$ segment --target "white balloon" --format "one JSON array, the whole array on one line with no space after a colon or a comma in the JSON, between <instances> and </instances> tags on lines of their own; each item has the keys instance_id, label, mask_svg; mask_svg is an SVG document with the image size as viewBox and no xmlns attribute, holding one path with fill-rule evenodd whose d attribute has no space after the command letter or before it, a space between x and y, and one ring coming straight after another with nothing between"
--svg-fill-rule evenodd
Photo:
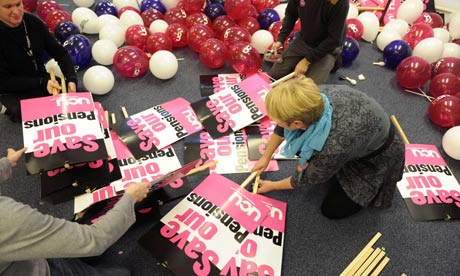
<instances>
[{"instance_id":1,"label":"white balloon","mask_svg":"<svg viewBox=\"0 0 460 276\"><path fill-rule=\"evenodd\" d=\"M168 10L172 8L176 7L179 2L179 0L161 0L161 2L165 7Z\"/></svg>"},{"instance_id":2,"label":"white balloon","mask_svg":"<svg viewBox=\"0 0 460 276\"><path fill-rule=\"evenodd\" d=\"M399 6L396 17L397 19L401 19L405 21L410 24L411 24L421 16L423 11L423 4L421 0L407 0Z\"/></svg>"},{"instance_id":3,"label":"white balloon","mask_svg":"<svg viewBox=\"0 0 460 276\"><path fill-rule=\"evenodd\" d=\"M443 136L442 140L442 144L443 148L447 155L456 160L460 160L460 126L455 126L446 131L446 132Z\"/></svg>"},{"instance_id":4,"label":"white balloon","mask_svg":"<svg viewBox=\"0 0 460 276\"><path fill-rule=\"evenodd\" d=\"M287 5L287 3L283 3L281 4L280 4L274 7L274 9L278 14L280 18L280 22L281 21L283 20L285 16L285 12Z\"/></svg>"},{"instance_id":5,"label":"white balloon","mask_svg":"<svg viewBox=\"0 0 460 276\"><path fill-rule=\"evenodd\" d=\"M442 52L441 58L447 57L451 57L460 58L460 45L459 45L455 43L444 43L443 54ZM459 142L460 144L460 141Z\"/></svg>"},{"instance_id":6,"label":"white balloon","mask_svg":"<svg viewBox=\"0 0 460 276\"><path fill-rule=\"evenodd\" d=\"M268 48L274 41L273 35L268 31L266 30L256 30L258 31L254 32L251 38L251 44L258 52L262 54L266 52Z\"/></svg>"},{"instance_id":7,"label":"white balloon","mask_svg":"<svg viewBox=\"0 0 460 276\"><path fill-rule=\"evenodd\" d=\"M152 34L156 32L158 32L165 33L167 28L169 25L167 22L161 19L157 19L150 24L149 29Z\"/></svg>"},{"instance_id":8,"label":"white balloon","mask_svg":"<svg viewBox=\"0 0 460 276\"><path fill-rule=\"evenodd\" d=\"M98 34L99 30L99 26L98 23L97 18L95 19L91 19L86 22L83 27L82 32L88 34Z\"/></svg>"},{"instance_id":9,"label":"white balloon","mask_svg":"<svg viewBox=\"0 0 460 276\"><path fill-rule=\"evenodd\" d=\"M434 37L435 37L439 39L443 42L446 43L450 41L450 36L449 31L443 28L435 28L433 29Z\"/></svg>"},{"instance_id":10,"label":"white balloon","mask_svg":"<svg viewBox=\"0 0 460 276\"><path fill-rule=\"evenodd\" d=\"M363 25L364 28L362 38L363 39L369 42L370 42L374 41L378 33L379 27L379 20L375 14L371 12L363 12L358 16L358 20L360 20Z\"/></svg>"},{"instance_id":11,"label":"white balloon","mask_svg":"<svg viewBox=\"0 0 460 276\"><path fill-rule=\"evenodd\" d=\"M137 2L134 0L113 0L113 3L114 5L117 9L118 10L122 9L124 7L129 6L134 8L138 10L139 10L139 6Z\"/></svg>"},{"instance_id":12,"label":"white balloon","mask_svg":"<svg viewBox=\"0 0 460 276\"><path fill-rule=\"evenodd\" d=\"M126 10L128 11L123 12L121 16L120 17L120 24L123 30L126 31L130 26L137 25L144 25L143 19L142 18L139 14L134 11L130 10Z\"/></svg>"},{"instance_id":13,"label":"white balloon","mask_svg":"<svg viewBox=\"0 0 460 276\"><path fill-rule=\"evenodd\" d=\"M380 50L383 51L386 46L390 43L395 40L400 40L402 39L398 32L391 30L385 30L380 33L377 38L377 45Z\"/></svg>"},{"instance_id":14,"label":"white balloon","mask_svg":"<svg viewBox=\"0 0 460 276\"><path fill-rule=\"evenodd\" d=\"M413 51L413 56L418 56L425 59L430 64L437 61L440 58L443 51L443 42L437 38L432 37L421 40L415 47Z\"/></svg>"},{"instance_id":15,"label":"white balloon","mask_svg":"<svg viewBox=\"0 0 460 276\"><path fill-rule=\"evenodd\" d=\"M104 66L98 65L91 67L87 69L83 76L83 83L86 90L94 94L98 95L102 95L106 94L112 90L115 81L113 73L109 69Z\"/></svg>"},{"instance_id":16,"label":"white balloon","mask_svg":"<svg viewBox=\"0 0 460 276\"><path fill-rule=\"evenodd\" d=\"M125 41L125 32L120 25L105 25L99 32L99 39L108 39L113 41L117 47L118 47L122 46Z\"/></svg>"},{"instance_id":17,"label":"white balloon","mask_svg":"<svg viewBox=\"0 0 460 276\"><path fill-rule=\"evenodd\" d=\"M111 14L103 14L97 18L98 29L98 33L104 26L108 25L117 24L115 25L120 25L120 23L119 18Z\"/></svg>"},{"instance_id":18,"label":"white balloon","mask_svg":"<svg viewBox=\"0 0 460 276\"><path fill-rule=\"evenodd\" d=\"M103 39L95 42L92 47L92 55L95 61L103 65L111 65L113 62L113 58L117 50L117 46L116 45L112 40L107 39Z\"/></svg>"},{"instance_id":19,"label":"white balloon","mask_svg":"<svg viewBox=\"0 0 460 276\"><path fill-rule=\"evenodd\" d=\"M97 17L96 13L92 10L88 8L84 7L77 7L72 13L72 22L83 32L87 26L86 26L89 21L94 21L94 23L96 22L97 18Z\"/></svg>"},{"instance_id":20,"label":"white balloon","mask_svg":"<svg viewBox=\"0 0 460 276\"><path fill-rule=\"evenodd\" d=\"M460 12L456 12L454 16L452 18L449 23L449 32L452 38L455 39L460 38Z\"/></svg>"},{"instance_id":21,"label":"white balloon","mask_svg":"<svg viewBox=\"0 0 460 276\"><path fill-rule=\"evenodd\" d=\"M178 68L178 62L176 56L172 52L164 50L159 50L152 55L149 61L149 68L153 75L158 78L164 80L172 78L177 72Z\"/></svg>"},{"instance_id":22,"label":"white balloon","mask_svg":"<svg viewBox=\"0 0 460 276\"><path fill-rule=\"evenodd\" d=\"M384 27L382 31L389 30L393 30L399 33L399 34L402 38L406 34L409 29L409 24L405 21L401 19L396 19L388 22Z\"/></svg>"},{"instance_id":23,"label":"white balloon","mask_svg":"<svg viewBox=\"0 0 460 276\"><path fill-rule=\"evenodd\" d=\"M54 59L50 59L45 65L46 70L49 74L51 68L55 69L54 70L55 76L62 78L63 74L58 64Z\"/></svg>"},{"instance_id":24,"label":"white balloon","mask_svg":"<svg viewBox=\"0 0 460 276\"><path fill-rule=\"evenodd\" d=\"M93 0L74 0L73 2L79 7L91 7L93 5L95 1Z\"/></svg>"},{"instance_id":25,"label":"white balloon","mask_svg":"<svg viewBox=\"0 0 460 276\"><path fill-rule=\"evenodd\" d=\"M357 18L359 13L358 9L357 8L354 4L350 4L349 7L348 13L347 15L347 19L352 18Z\"/></svg>"}]
</instances>

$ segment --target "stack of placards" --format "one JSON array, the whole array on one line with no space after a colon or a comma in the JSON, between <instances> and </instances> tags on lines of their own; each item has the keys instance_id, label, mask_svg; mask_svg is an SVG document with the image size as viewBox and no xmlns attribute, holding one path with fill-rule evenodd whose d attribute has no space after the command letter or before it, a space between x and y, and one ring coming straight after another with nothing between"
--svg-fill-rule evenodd
<instances>
[{"instance_id":1,"label":"stack of placards","mask_svg":"<svg viewBox=\"0 0 460 276\"><path fill-rule=\"evenodd\" d=\"M200 89L201 97L207 97L224 90L238 83L247 78L246 74L232 73L228 73L226 74L201 75L200 76Z\"/></svg>"}]
</instances>

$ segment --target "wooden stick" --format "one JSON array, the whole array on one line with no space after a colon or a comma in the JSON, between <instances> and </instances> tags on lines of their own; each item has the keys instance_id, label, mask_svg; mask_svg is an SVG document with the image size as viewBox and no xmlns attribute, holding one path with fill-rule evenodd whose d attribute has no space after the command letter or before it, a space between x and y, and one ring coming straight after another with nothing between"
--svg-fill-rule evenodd
<instances>
[{"instance_id":1,"label":"wooden stick","mask_svg":"<svg viewBox=\"0 0 460 276\"><path fill-rule=\"evenodd\" d=\"M363 6L359 6L357 7L358 11L382 11L385 9L382 7L377 7Z\"/></svg>"},{"instance_id":2,"label":"wooden stick","mask_svg":"<svg viewBox=\"0 0 460 276\"><path fill-rule=\"evenodd\" d=\"M433 100L434 98L425 94L419 93L411 90L405 89L404 90L404 91L415 95L427 98L431 103L432 98Z\"/></svg>"},{"instance_id":3,"label":"wooden stick","mask_svg":"<svg viewBox=\"0 0 460 276\"><path fill-rule=\"evenodd\" d=\"M379 20L379 25L384 25L384 19L388 11L390 5L393 0L388 0L382 13Z\"/></svg>"},{"instance_id":4,"label":"wooden stick","mask_svg":"<svg viewBox=\"0 0 460 276\"><path fill-rule=\"evenodd\" d=\"M122 111L124 118L128 118L129 117L126 109L124 106L121 106Z\"/></svg>"},{"instance_id":5,"label":"wooden stick","mask_svg":"<svg viewBox=\"0 0 460 276\"><path fill-rule=\"evenodd\" d=\"M388 257L385 257L379 264L378 266L371 275L372 276L378 276L382 270L383 270L386 265L390 260Z\"/></svg>"},{"instance_id":6,"label":"wooden stick","mask_svg":"<svg viewBox=\"0 0 460 276\"><path fill-rule=\"evenodd\" d=\"M50 78L53 82L56 81L54 70L54 68L50 68L49 70L50 76ZM58 92L56 88L52 88L52 94L54 95L58 94Z\"/></svg>"},{"instance_id":7,"label":"wooden stick","mask_svg":"<svg viewBox=\"0 0 460 276\"><path fill-rule=\"evenodd\" d=\"M433 98L434 99L433 97L429 96L424 92L426 91L424 91L420 88L417 89L420 91L431 103Z\"/></svg>"},{"instance_id":8,"label":"wooden stick","mask_svg":"<svg viewBox=\"0 0 460 276\"><path fill-rule=\"evenodd\" d=\"M109 125L109 113L106 109L104 112L105 119Z\"/></svg>"},{"instance_id":9,"label":"wooden stick","mask_svg":"<svg viewBox=\"0 0 460 276\"><path fill-rule=\"evenodd\" d=\"M254 183L253 188L253 189L252 193L257 194L258 190L259 183L260 179L260 175L258 175L258 177L257 175Z\"/></svg>"},{"instance_id":10,"label":"wooden stick","mask_svg":"<svg viewBox=\"0 0 460 276\"><path fill-rule=\"evenodd\" d=\"M392 122L400 134L400 135L402 139L405 144L409 144L409 141L407 137L401 127L395 115L391 115L390 118Z\"/></svg>"},{"instance_id":11,"label":"wooden stick","mask_svg":"<svg viewBox=\"0 0 460 276\"><path fill-rule=\"evenodd\" d=\"M112 124L116 124L116 117L114 113L111 113L111 116Z\"/></svg>"},{"instance_id":12,"label":"wooden stick","mask_svg":"<svg viewBox=\"0 0 460 276\"><path fill-rule=\"evenodd\" d=\"M379 232L378 231L375 235L361 251L345 269L340 275L341 276L350 275L349 273L360 260L362 257L363 256L368 253L370 254L369 250L381 236L381 233ZM359 267L354 270L355 272Z\"/></svg>"},{"instance_id":13,"label":"wooden stick","mask_svg":"<svg viewBox=\"0 0 460 276\"><path fill-rule=\"evenodd\" d=\"M380 248L376 248L372 253L365 261L357 271L354 275L361 276L363 273L370 265L380 253L382 251Z\"/></svg>"},{"instance_id":14,"label":"wooden stick","mask_svg":"<svg viewBox=\"0 0 460 276\"><path fill-rule=\"evenodd\" d=\"M62 76L61 81L61 87L62 93L67 93L67 89L65 80L64 76Z\"/></svg>"},{"instance_id":15,"label":"wooden stick","mask_svg":"<svg viewBox=\"0 0 460 276\"><path fill-rule=\"evenodd\" d=\"M274 87L279 84L285 81L294 77L295 75L295 73L293 72L281 78L270 84L271 87Z\"/></svg>"},{"instance_id":16,"label":"wooden stick","mask_svg":"<svg viewBox=\"0 0 460 276\"><path fill-rule=\"evenodd\" d=\"M198 167L191 169L186 175L188 176L195 173L206 169L213 166L217 165L218 161L217 160L213 160L213 161L206 163Z\"/></svg>"},{"instance_id":17,"label":"wooden stick","mask_svg":"<svg viewBox=\"0 0 460 276\"><path fill-rule=\"evenodd\" d=\"M365 276L369 275L380 262L382 260L386 253L384 250L381 250L381 252L379 254L373 261L369 266L363 273L361 276Z\"/></svg>"},{"instance_id":18,"label":"wooden stick","mask_svg":"<svg viewBox=\"0 0 460 276\"><path fill-rule=\"evenodd\" d=\"M253 172L240 186L241 188L245 188L256 176L258 172Z\"/></svg>"},{"instance_id":19,"label":"wooden stick","mask_svg":"<svg viewBox=\"0 0 460 276\"><path fill-rule=\"evenodd\" d=\"M356 272L362 265L372 253L375 250L371 247L367 247L369 248L364 248L362 252L363 254L359 256L359 255L357 256L356 261L350 269L345 275L346 276L354 276Z\"/></svg>"}]
</instances>

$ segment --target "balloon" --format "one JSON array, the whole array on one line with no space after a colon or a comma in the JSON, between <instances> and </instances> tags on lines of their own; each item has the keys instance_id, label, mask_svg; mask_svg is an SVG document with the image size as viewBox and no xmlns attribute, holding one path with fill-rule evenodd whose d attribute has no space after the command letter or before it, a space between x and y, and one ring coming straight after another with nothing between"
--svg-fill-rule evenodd
<instances>
[{"instance_id":1,"label":"balloon","mask_svg":"<svg viewBox=\"0 0 460 276\"><path fill-rule=\"evenodd\" d=\"M58 64L54 59L50 59L45 65L45 68L48 73L50 72L50 69L53 69L56 77L62 78L63 76L63 74Z\"/></svg>"},{"instance_id":2,"label":"balloon","mask_svg":"<svg viewBox=\"0 0 460 276\"><path fill-rule=\"evenodd\" d=\"M396 17L397 19L401 19L405 21L410 24L412 24L416 19L420 17L423 11L423 5L422 1L418 0L414 1L406 1L399 6Z\"/></svg>"},{"instance_id":3,"label":"balloon","mask_svg":"<svg viewBox=\"0 0 460 276\"><path fill-rule=\"evenodd\" d=\"M350 18L346 20L346 28L347 26L346 32L346 36L349 37L353 38L358 41L360 40L362 36L364 31L364 27L360 20L359 20L355 18Z\"/></svg>"},{"instance_id":4,"label":"balloon","mask_svg":"<svg viewBox=\"0 0 460 276\"><path fill-rule=\"evenodd\" d=\"M132 11L140 15L141 15L141 14L138 8L137 7L129 6L123 6L125 7L119 8L118 13L118 17L121 18L121 16L122 16L124 12L128 11Z\"/></svg>"},{"instance_id":5,"label":"balloon","mask_svg":"<svg viewBox=\"0 0 460 276\"><path fill-rule=\"evenodd\" d=\"M355 39L350 37L346 37L343 45L342 54L341 52L342 60L342 66L346 67L351 65L354 60L355 60L359 53L359 44Z\"/></svg>"},{"instance_id":6,"label":"balloon","mask_svg":"<svg viewBox=\"0 0 460 276\"><path fill-rule=\"evenodd\" d=\"M266 9L273 9L277 6L279 5L279 0L252 0L252 3L258 12L260 12Z\"/></svg>"},{"instance_id":7,"label":"balloon","mask_svg":"<svg viewBox=\"0 0 460 276\"><path fill-rule=\"evenodd\" d=\"M94 11L88 8L84 7L80 7L73 10L72 15L71 21L82 31L85 29L87 23L91 20L97 20L98 17Z\"/></svg>"},{"instance_id":8,"label":"balloon","mask_svg":"<svg viewBox=\"0 0 460 276\"><path fill-rule=\"evenodd\" d=\"M434 33L432 29L429 24L423 23L416 23L410 27L409 31L404 35L403 39L407 42L408 42L412 49L414 49L417 44L421 41L426 38L433 37Z\"/></svg>"},{"instance_id":9,"label":"balloon","mask_svg":"<svg viewBox=\"0 0 460 276\"><path fill-rule=\"evenodd\" d=\"M75 34L70 36L63 44L63 46L69 54L76 70L79 71L83 69L88 65L92 58L91 51L91 47L89 39L83 35L79 34Z\"/></svg>"},{"instance_id":10,"label":"balloon","mask_svg":"<svg viewBox=\"0 0 460 276\"><path fill-rule=\"evenodd\" d=\"M443 73L435 76L433 78L430 83L429 90L431 95L436 98L436 97L447 94L453 95L458 94L460 93L460 78L451 73Z\"/></svg>"},{"instance_id":11,"label":"balloon","mask_svg":"<svg viewBox=\"0 0 460 276\"><path fill-rule=\"evenodd\" d=\"M251 40L251 45L254 46L259 53L264 54L270 45L272 45L274 41L273 36L269 31L265 30L258 30L252 35Z\"/></svg>"},{"instance_id":12,"label":"balloon","mask_svg":"<svg viewBox=\"0 0 460 276\"><path fill-rule=\"evenodd\" d=\"M65 43L63 42L72 35L75 34L79 34L80 32L79 28L74 24L70 21L64 21L59 23L56 27L54 31L55 36L58 40L61 43Z\"/></svg>"},{"instance_id":13,"label":"balloon","mask_svg":"<svg viewBox=\"0 0 460 276\"><path fill-rule=\"evenodd\" d=\"M125 77L133 78L141 76L145 74L148 68L149 64L149 60L146 54L140 49L134 46L124 46L120 48L115 53L113 61L114 67L118 73Z\"/></svg>"},{"instance_id":14,"label":"balloon","mask_svg":"<svg viewBox=\"0 0 460 276\"><path fill-rule=\"evenodd\" d=\"M92 47L92 55L95 61L103 65L111 65L113 62L113 58L117 50L117 46L116 45L112 40L106 39L102 39L95 42Z\"/></svg>"},{"instance_id":15,"label":"balloon","mask_svg":"<svg viewBox=\"0 0 460 276\"><path fill-rule=\"evenodd\" d=\"M361 22L364 27L362 38L366 41L370 42L374 41L378 33L380 23L377 17L374 13L366 11L367 12L362 12L358 17L358 18Z\"/></svg>"},{"instance_id":16,"label":"balloon","mask_svg":"<svg viewBox=\"0 0 460 276\"><path fill-rule=\"evenodd\" d=\"M448 57L444 58L442 58L437 61L433 66L433 77L437 75L437 74L446 73L451 73L457 76L458 77L460 77L460 58Z\"/></svg>"},{"instance_id":17,"label":"balloon","mask_svg":"<svg viewBox=\"0 0 460 276\"><path fill-rule=\"evenodd\" d=\"M213 21L212 25L212 29L213 29L215 33L215 37L216 37L220 38L225 30L230 27L237 26L236 22L230 17L226 15L222 15L224 16L219 16Z\"/></svg>"},{"instance_id":18,"label":"balloon","mask_svg":"<svg viewBox=\"0 0 460 276\"><path fill-rule=\"evenodd\" d=\"M256 49L248 43L242 42L237 42L230 48L229 55L229 62L233 69L237 72L241 74L250 74L255 73L261 69L262 62L260 55Z\"/></svg>"},{"instance_id":19,"label":"balloon","mask_svg":"<svg viewBox=\"0 0 460 276\"><path fill-rule=\"evenodd\" d=\"M241 19L247 16L248 16L250 10L251 4L251 0L226 0L224 5L225 11L228 13L226 14L236 20Z\"/></svg>"},{"instance_id":20,"label":"balloon","mask_svg":"<svg viewBox=\"0 0 460 276\"><path fill-rule=\"evenodd\" d=\"M278 21L273 23L272 24L269 28L269 30L272 34L274 38L274 41L277 41L278 36L280 31L282 27L282 21Z\"/></svg>"},{"instance_id":21,"label":"balloon","mask_svg":"<svg viewBox=\"0 0 460 276\"><path fill-rule=\"evenodd\" d=\"M268 30L271 24L277 21L280 21L280 18L278 14L275 10L271 9L267 9L263 11L262 11L257 18L257 20L259 23L261 29Z\"/></svg>"},{"instance_id":22,"label":"balloon","mask_svg":"<svg viewBox=\"0 0 460 276\"><path fill-rule=\"evenodd\" d=\"M117 47L119 47L124 44L125 39L124 32L121 26L119 25L107 25L103 27L102 27L99 32L99 39L108 39L114 42Z\"/></svg>"},{"instance_id":23,"label":"balloon","mask_svg":"<svg viewBox=\"0 0 460 276\"><path fill-rule=\"evenodd\" d=\"M49 30L54 31L59 23L66 21L72 21L72 18L70 14L63 10L53 10L47 14L46 17L45 22L49 29Z\"/></svg>"},{"instance_id":24,"label":"balloon","mask_svg":"<svg viewBox=\"0 0 460 276\"><path fill-rule=\"evenodd\" d=\"M400 62L396 69L396 74L397 80L400 86L404 88L411 89L419 88L423 86L430 78L431 74L431 70L430 65L426 60L420 57L414 56L410 56Z\"/></svg>"},{"instance_id":25,"label":"balloon","mask_svg":"<svg viewBox=\"0 0 460 276\"><path fill-rule=\"evenodd\" d=\"M449 31L452 38L455 39L460 38L460 12L456 12L451 19L449 23Z\"/></svg>"},{"instance_id":26,"label":"balloon","mask_svg":"<svg viewBox=\"0 0 460 276\"><path fill-rule=\"evenodd\" d=\"M205 15L210 18L211 22L212 21L219 16L224 15L226 14L225 9L223 5L219 3L209 3L211 4L207 4L204 10Z\"/></svg>"},{"instance_id":27,"label":"balloon","mask_svg":"<svg viewBox=\"0 0 460 276\"><path fill-rule=\"evenodd\" d=\"M160 50L164 50L171 51L173 50L173 45L171 39L165 34L160 32L156 32L148 37L147 39L146 48L149 53L152 54Z\"/></svg>"},{"instance_id":28,"label":"balloon","mask_svg":"<svg viewBox=\"0 0 460 276\"><path fill-rule=\"evenodd\" d=\"M166 12L166 8L165 7L160 0L142 0L140 4L140 8L141 12L143 12L149 9L155 9L159 11L163 14Z\"/></svg>"},{"instance_id":29,"label":"balloon","mask_svg":"<svg viewBox=\"0 0 460 276\"><path fill-rule=\"evenodd\" d=\"M178 23L171 23L167 28L165 33L171 40L172 41L173 47L180 48L187 46L187 35L188 29L184 24Z\"/></svg>"},{"instance_id":30,"label":"balloon","mask_svg":"<svg viewBox=\"0 0 460 276\"><path fill-rule=\"evenodd\" d=\"M437 125L443 127L452 127L456 125L460 124L460 98L453 95L441 95L431 102L428 111L429 117L432 122Z\"/></svg>"},{"instance_id":31,"label":"balloon","mask_svg":"<svg viewBox=\"0 0 460 276\"><path fill-rule=\"evenodd\" d=\"M256 8L252 5L251 4L249 11L248 16L251 17L257 18L259 14Z\"/></svg>"},{"instance_id":32,"label":"balloon","mask_svg":"<svg viewBox=\"0 0 460 276\"><path fill-rule=\"evenodd\" d=\"M349 5L349 11L348 9L347 19L352 18L357 18L359 13L358 9L357 8L355 5Z\"/></svg>"},{"instance_id":33,"label":"balloon","mask_svg":"<svg viewBox=\"0 0 460 276\"><path fill-rule=\"evenodd\" d=\"M149 27L153 21L157 20L158 19L164 19L164 15L159 11L153 8L150 9L146 10L141 14L141 15L144 25L144 26Z\"/></svg>"},{"instance_id":34,"label":"balloon","mask_svg":"<svg viewBox=\"0 0 460 276\"><path fill-rule=\"evenodd\" d=\"M459 45L455 43L444 43L443 50L441 57L442 58L447 57L451 57L460 58L460 45Z\"/></svg>"},{"instance_id":35,"label":"balloon","mask_svg":"<svg viewBox=\"0 0 460 276\"><path fill-rule=\"evenodd\" d=\"M145 51L146 46L147 38L150 34L150 31L143 25L134 25L129 27L126 31L125 36L125 41L127 45L135 46L139 48L144 51Z\"/></svg>"},{"instance_id":36,"label":"balloon","mask_svg":"<svg viewBox=\"0 0 460 276\"><path fill-rule=\"evenodd\" d=\"M415 47L413 51L413 56L418 56L423 58L429 62L430 64L437 61L440 58L443 51L443 45L442 41L437 38L431 37L423 40L418 43Z\"/></svg>"},{"instance_id":37,"label":"balloon","mask_svg":"<svg viewBox=\"0 0 460 276\"><path fill-rule=\"evenodd\" d=\"M183 9L177 7L169 10L165 13L164 19L168 24L177 23L184 24L185 26L187 14L186 13Z\"/></svg>"},{"instance_id":38,"label":"balloon","mask_svg":"<svg viewBox=\"0 0 460 276\"><path fill-rule=\"evenodd\" d=\"M102 0L98 2L93 9L97 15L98 16L100 16L104 14L110 14L114 16L116 16L118 15L118 11L116 7L113 4L113 3L106 0Z\"/></svg>"},{"instance_id":39,"label":"balloon","mask_svg":"<svg viewBox=\"0 0 460 276\"><path fill-rule=\"evenodd\" d=\"M178 0L161 0L162 4L165 6L166 10L168 10L177 6L178 6L178 5L180 1Z\"/></svg>"},{"instance_id":40,"label":"balloon","mask_svg":"<svg viewBox=\"0 0 460 276\"><path fill-rule=\"evenodd\" d=\"M185 10L186 14L191 14L201 12L204 10L206 2L204 1L206 0L182 0L183 8Z\"/></svg>"},{"instance_id":41,"label":"balloon","mask_svg":"<svg viewBox=\"0 0 460 276\"><path fill-rule=\"evenodd\" d=\"M450 38L450 34L449 33L446 29L442 28L435 28L433 29L434 37L435 37L439 39L444 43L445 43L449 42Z\"/></svg>"},{"instance_id":42,"label":"balloon","mask_svg":"<svg viewBox=\"0 0 460 276\"><path fill-rule=\"evenodd\" d=\"M74 0L73 2L79 7L85 7L89 8L90 7L94 4L94 0Z\"/></svg>"},{"instance_id":43,"label":"balloon","mask_svg":"<svg viewBox=\"0 0 460 276\"><path fill-rule=\"evenodd\" d=\"M210 68L219 68L226 64L225 63L227 58L227 48L223 42L214 38L212 38L205 41L202 45L199 53L200 61L206 66Z\"/></svg>"},{"instance_id":44,"label":"balloon","mask_svg":"<svg viewBox=\"0 0 460 276\"><path fill-rule=\"evenodd\" d=\"M23 0L23 2L24 10L30 13L32 13L36 10L37 6L37 0Z\"/></svg>"},{"instance_id":45,"label":"balloon","mask_svg":"<svg viewBox=\"0 0 460 276\"><path fill-rule=\"evenodd\" d=\"M281 21L283 20L285 16L285 12L287 5L287 3L284 3L280 4L273 8L276 11L280 18L280 22Z\"/></svg>"},{"instance_id":46,"label":"balloon","mask_svg":"<svg viewBox=\"0 0 460 276\"><path fill-rule=\"evenodd\" d=\"M186 25L189 29L190 28L194 25L199 24L205 25L211 28L212 21L211 20L206 14L199 12L200 13L195 13L188 16L187 15L186 21Z\"/></svg>"},{"instance_id":47,"label":"balloon","mask_svg":"<svg viewBox=\"0 0 460 276\"><path fill-rule=\"evenodd\" d=\"M411 56L412 52L412 51L409 45L405 41L401 40L396 40L392 42L391 42L384 48L383 53L384 60L385 64L385 66L391 69L395 70L401 61L410 56Z\"/></svg>"},{"instance_id":48,"label":"balloon","mask_svg":"<svg viewBox=\"0 0 460 276\"><path fill-rule=\"evenodd\" d=\"M137 12L130 10L128 10L124 12L123 13L120 17L120 24L123 30L126 32L126 31L130 26L137 25L143 25L143 20L140 14Z\"/></svg>"},{"instance_id":49,"label":"balloon","mask_svg":"<svg viewBox=\"0 0 460 276\"><path fill-rule=\"evenodd\" d=\"M108 14L104 14L100 16L99 16L96 20L98 27L98 31L100 31L104 26L109 25L117 25L121 26L120 23L119 19L116 16Z\"/></svg>"},{"instance_id":50,"label":"balloon","mask_svg":"<svg viewBox=\"0 0 460 276\"><path fill-rule=\"evenodd\" d=\"M87 69L83 76L83 83L86 90L96 95L104 95L111 91L114 85L115 80L113 73L109 69L104 66L97 65L91 67Z\"/></svg>"},{"instance_id":51,"label":"balloon","mask_svg":"<svg viewBox=\"0 0 460 276\"><path fill-rule=\"evenodd\" d=\"M195 52L199 52L202 45L207 39L215 37L214 36L214 31L209 27L205 25L201 24L197 24L197 25L192 26L187 33L187 43L190 48Z\"/></svg>"},{"instance_id":52,"label":"balloon","mask_svg":"<svg viewBox=\"0 0 460 276\"><path fill-rule=\"evenodd\" d=\"M165 33L169 25L166 21L160 19L156 19L158 20L153 21L150 26L149 29L151 33L153 33L160 32Z\"/></svg>"},{"instance_id":53,"label":"balloon","mask_svg":"<svg viewBox=\"0 0 460 276\"><path fill-rule=\"evenodd\" d=\"M439 14L431 12L423 12L422 15L413 23L425 23L429 24L432 28L436 28L443 27L444 23L442 18Z\"/></svg>"},{"instance_id":54,"label":"balloon","mask_svg":"<svg viewBox=\"0 0 460 276\"><path fill-rule=\"evenodd\" d=\"M46 1L41 1L37 3L37 6L36 11L38 16L43 20L45 20L47 14L53 10L59 9L57 10L62 10L61 6L57 3L54 1L48 0L44 0Z\"/></svg>"},{"instance_id":55,"label":"balloon","mask_svg":"<svg viewBox=\"0 0 460 276\"><path fill-rule=\"evenodd\" d=\"M154 53L150 59L149 66L150 70L154 76L160 79L164 80L172 78L177 73L178 67L178 63L177 59L173 53L165 50L161 50Z\"/></svg>"},{"instance_id":56,"label":"balloon","mask_svg":"<svg viewBox=\"0 0 460 276\"><path fill-rule=\"evenodd\" d=\"M404 36L407 32L409 29L409 24L405 21L400 19L396 19L387 23L384 27L382 31L388 30L392 30L398 32L401 37L405 37Z\"/></svg>"},{"instance_id":57,"label":"balloon","mask_svg":"<svg viewBox=\"0 0 460 276\"><path fill-rule=\"evenodd\" d=\"M251 36L249 32L244 28L238 26L234 27L228 27L222 35L222 39L226 46L230 49L233 44L237 42L245 42L250 43L251 41Z\"/></svg>"},{"instance_id":58,"label":"balloon","mask_svg":"<svg viewBox=\"0 0 460 276\"><path fill-rule=\"evenodd\" d=\"M247 17L237 21L238 26L242 27L248 30L251 35L252 35L257 31L260 29L259 23L258 22L256 18L252 17ZM271 24L273 25L275 22ZM279 22L278 20L277 22Z\"/></svg>"},{"instance_id":59,"label":"balloon","mask_svg":"<svg viewBox=\"0 0 460 276\"><path fill-rule=\"evenodd\" d=\"M130 7L134 9L133 10L139 11L139 6L137 1L135 0L113 0L113 3L118 10L119 11L118 16L119 17L120 17L122 13L122 9Z\"/></svg>"},{"instance_id":60,"label":"balloon","mask_svg":"<svg viewBox=\"0 0 460 276\"><path fill-rule=\"evenodd\" d=\"M386 46L393 41L402 39L398 32L390 30L385 30L387 31L383 31L378 35L377 40L377 45L380 50L383 51Z\"/></svg>"},{"instance_id":61,"label":"balloon","mask_svg":"<svg viewBox=\"0 0 460 276\"><path fill-rule=\"evenodd\" d=\"M447 155L456 160L460 160L460 126L454 126L444 133L442 140L442 144L443 148Z\"/></svg>"}]
</instances>

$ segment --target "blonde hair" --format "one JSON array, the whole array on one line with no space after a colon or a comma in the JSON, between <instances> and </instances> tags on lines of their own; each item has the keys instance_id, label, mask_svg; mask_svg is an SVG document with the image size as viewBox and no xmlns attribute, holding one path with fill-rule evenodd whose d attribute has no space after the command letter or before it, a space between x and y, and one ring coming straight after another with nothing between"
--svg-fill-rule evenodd
<instances>
[{"instance_id":1,"label":"blonde hair","mask_svg":"<svg viewBox=\"0 0 460 276\"><path fill-rule=\"evenodd\" d=\"M282 83L273 88L267 95L265 101L266 109L269 117L276 121L283 122L290 124L296 120L300 120L307 126L312 124L320 118L324 109L324 102L318 88L313 80L302 75Z\"/></svg>"}]
</instances>

